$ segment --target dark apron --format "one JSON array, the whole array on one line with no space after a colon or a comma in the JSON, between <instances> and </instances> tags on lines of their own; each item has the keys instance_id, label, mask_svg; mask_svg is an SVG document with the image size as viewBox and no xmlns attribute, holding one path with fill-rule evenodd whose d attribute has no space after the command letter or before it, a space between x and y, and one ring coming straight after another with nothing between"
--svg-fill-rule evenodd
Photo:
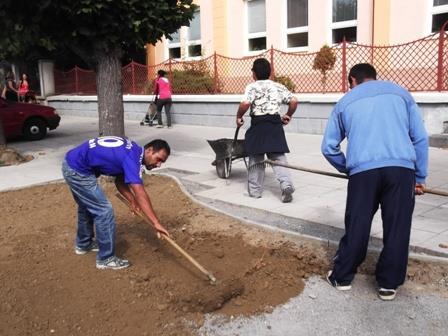
<instances>
[{"instance_id":1,"label":"dark apron","mask_svg":"<svg viewBox=\"0 0 448 336\"><path fill-rule=\"evenodd\" d=\"M253 116L251 119L251 127L246 131L245 138L245 150L248 155L271 153L289 153L289 149L286 140L282 122L279 114L274 115Z\"/></svg>"}]
</instances>

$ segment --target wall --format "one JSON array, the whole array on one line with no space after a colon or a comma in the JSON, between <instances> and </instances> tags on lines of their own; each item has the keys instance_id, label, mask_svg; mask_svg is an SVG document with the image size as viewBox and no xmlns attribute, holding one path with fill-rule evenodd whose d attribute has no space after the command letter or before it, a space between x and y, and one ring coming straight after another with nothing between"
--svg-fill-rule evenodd
<instances>
[{"instance_id":1,"label":"wall","mask_svg":"<svg viewBox=\"0 0 448 336\"><path fill-rule=\"evenodd\" d=\"M231 128L235 127L235 117L238 105L243 96L238 95L202 95L186 96L178 95L173 97L173 103L172 112L173 124L200 125L206 126L227 127ZM314 134L323 134L328 117L334 105L342 95L339 94L298 94L297 97L299 101L299 107L291 122L286 129L287 132ZM448 94L432 93L417 93L413 95L419 104L428 134L443 134L443 122L448 120ZM54 96L47 99L48 105L55 107L60 115L71 115L97 117L97 96ZM142 120L153 96L135 96L127 95L123 97L124 102L125 120ZM245 127L250 126L247 121Z\"/></svg>"},{"instance_id":2,"label":"wall","mask_svg":"<svg viewBox=\"0 0 448 336\"><path fill-rule=\"evenodd\" d=\"M389 44L397 44L404 43L421 38L430 34L430 25L431 15L430 13L433 1L421 0L414 0L410 6L410 0L390 0L390 36Z\"/></svg>"}]
</instances>

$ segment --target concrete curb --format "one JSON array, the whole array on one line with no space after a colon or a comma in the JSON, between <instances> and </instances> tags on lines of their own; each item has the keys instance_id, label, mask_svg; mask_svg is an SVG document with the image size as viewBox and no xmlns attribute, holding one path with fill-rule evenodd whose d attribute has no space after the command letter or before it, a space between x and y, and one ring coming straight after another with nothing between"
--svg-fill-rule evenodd
<instances>
[{"instance_id":1,"label":"concrete curb","mask_svg":"<svg viewBox=\"0 0 448 336\"><path fill-rule=\"evenodd\" d=\"M180 171L165 167L164 172L152 172L148 175L156 175L165 176L171 178L177 183L179 187L191 200L197 204L208 208L241 221L247 225L259 227L266 230L279 232L294 240L298 238L316 241L328 246L338 247L339 239L343 235L343 230L316 223L280 215L273 214L269 212L242 206L237 206L232 204L203 197L197 198L191 190L208 188L210 187L201 187L199 183L193 183L188 180L188 184L197 184L193 186L184 185L181 175L190 173L192 172ZM258 219L261 218L268 218L270 223L274 217L277 223L282 221L291 223L291 220L298 220L302 225L315 226L317 225L325 228L327 232L318 232L321 234L309 234L298 231L294 231L290 229L264 223ZM411 245L409 258L425 261L448 263L448 253L442 253ZM379 254L382 247L382 240L371 236L368 252L370 253ZM249 219L241 209L245 208L252 213L257 212L262 213L256 216L258 220ZM337 231L340 235L336 236ZM326 233L327 237L322 236Z\"/></svg>"}]
</instances>

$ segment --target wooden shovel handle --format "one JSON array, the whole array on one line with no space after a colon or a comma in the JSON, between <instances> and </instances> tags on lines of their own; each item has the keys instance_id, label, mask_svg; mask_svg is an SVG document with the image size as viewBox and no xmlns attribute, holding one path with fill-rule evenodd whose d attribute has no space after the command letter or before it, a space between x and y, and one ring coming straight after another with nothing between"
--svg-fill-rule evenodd
<instances>
[{"instance_id":1,"label":"wooden shovel handle","mask_svg":"<svg viewBox=\"0 0 448 336\"><path fill-rule=\"evenodd\" d=\"M297 166L292 165L278 161L274 161L269 159L265 159L264 162L269 164L297 170L302 171L333 177L348 179L347 175L318 170ZM424 188L424 193L432 194L442 196L448 196L448 192L440 190L428 188Z\"/></svg>"},{"instance_id":2,"label":"wooden shovel handle","mask_svg":"<svg viewBox=\"0 0 448 336\"><path fill-rule=\"evenodd\" d=\"M216 279L211 272L208 271L202 266L173 240L168 236L164 234L160 234L160 237L165 240L169 243L189 261L204 274L213 282L216 282ZM116 197L126 205L130 210L131 208L129 202L122 194L116 193ZM136 214L153 227L154 227L153 223L142 212L138 211Z\"/></svg>"}]
</instances>

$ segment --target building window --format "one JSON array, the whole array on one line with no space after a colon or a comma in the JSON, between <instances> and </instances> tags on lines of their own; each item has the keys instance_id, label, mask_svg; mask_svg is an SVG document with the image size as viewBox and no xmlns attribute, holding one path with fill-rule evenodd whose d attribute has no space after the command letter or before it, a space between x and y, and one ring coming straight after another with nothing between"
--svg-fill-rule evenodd
<instances>
[{"instance_id":1,"label":"building window","mask_svg":"<svg viewBox=\"0 0 448 336\"><path fill-rule=\"evenodd\" d=\"M293 48L308 47L308 0L287 0L287 48Z\"/></svg>"},{"instance_id":2,"label":"building window","mask_svg":"<svg viewBox=\"0 0 448 336\"><path fill-rule=\"evenodd\" d=\"M247 9L248 31L248 50L253 51L266 50L266 17L265 0L247 0Z\"/></svg>"},{"instance_id":3,"label":"building window","mask_svg":"<svg viewBox=\"0 0 448 336\"><path fill-rule=\"evenodd\" d=\"M188 29L186 43L187 57L196 57L202 55L201 40L200 17L200 12L199 10L194 13L193 18Z\"/></svg>"},{"instance_id":4,"label":"building window","mask_svg":"<svg viewBox=\"0 0 448 336\"><path fill-rule=\"evenodd\" d=\"M349 42L356 42L357 38L357 0L333 0L332 17L332 42L335 44L342 42L344 37Z\"/></svg>"},{"instance_id":5,"label":"building window","mask_svg":"<svg viewBox=\"0 0 448 336\"><path fill-rule=\"evenodd\" d=\"M433 32L439 32L445 22L448 21L448 0L433 0L432 19L432 24L431 31ZM445 30L447 29L446 27Z\"/></svg>"},{"instance_id":6,"label":"building window","mask_svg":"<svg viewBox=\"0 0 448 336\"><path fill-rule=\"evenodd\" d=\"M174 58L176 59L181 58L181 54L180 37L180 28L178 31L172 34L171 35L172 40L168 40L168 54L169 58Z\"/></svg>"}]
</instances>

